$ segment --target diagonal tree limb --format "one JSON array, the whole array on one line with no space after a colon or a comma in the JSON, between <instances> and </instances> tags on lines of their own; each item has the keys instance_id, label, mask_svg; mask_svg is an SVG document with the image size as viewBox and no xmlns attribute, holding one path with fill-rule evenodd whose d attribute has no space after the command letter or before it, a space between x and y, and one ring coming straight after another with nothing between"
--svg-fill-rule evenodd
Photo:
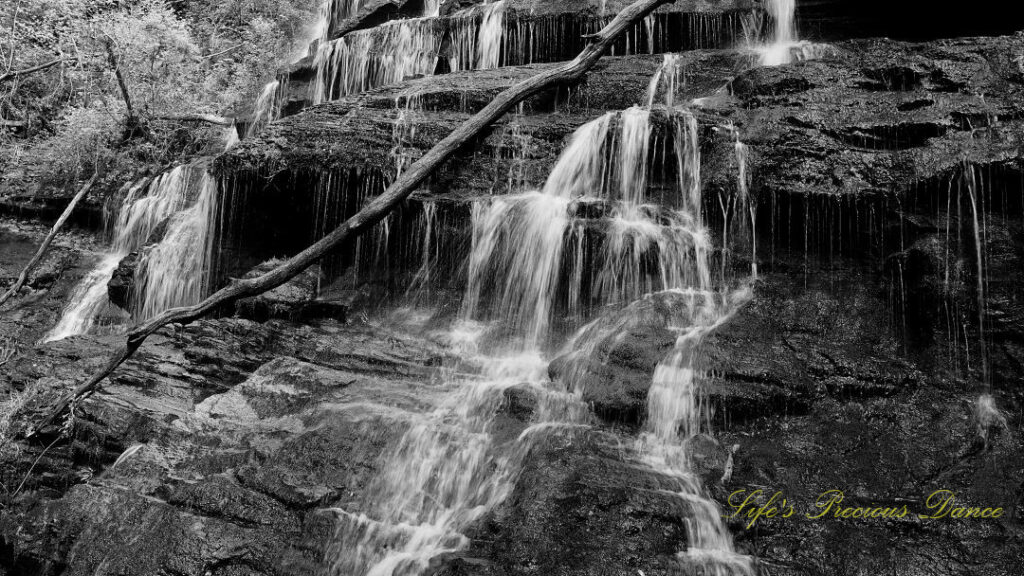
<instances>
[{"instance_id":1,"label":"diagonal tree limb","mask_svg":"<svg viewBox=\"0 0 1024 576\"><path fill-rule=\"evenodd\" d=\"M257 295L278 287L297 275L346 241L364 232L380 221L462 147L524 100L550 87L580 80L594 66L620 35L662 5L671 4L676 0L637 0L618 14L604 29L590 38L591 42L574 60L520 82L496 96L493 101L437 144L407 170L384 192L363 209L322 239L276 268L259 277L235 281L194 306L171 309L137 326L128 334L126 343L115 352L104 367L59 400L49 413L25 433L26 437L31 436L52 423L75 403L91 395L106 378L138 349L148 336L170 323L188 323L239 299Z\"/></svg>"},{"instance_id":2,"label":"diagonal tree limb","mask_svg":"<svg viewBox=\"0 0 1024 576\"><path fill-rule=\"evenodd\" d=\"M235 125L233 119L212 114L208 114L194 113L196 114L170 115L159 116L154 119L159 120L182 122L207 123L227 127Z\"/></svg>"},{"instance_id":3,"label":"diagonal tree limb","mask_svg":"<svg viewBox=\"0 0 1024 576\"><path fill-rule=\"evenodd\" d=\"M27 279L29 274L41 260L49 248L52 242L79 202L84 198L95 183L98 177L97 172L79 191L72 199L45 238L34 256L24 268L14 283L0 298L0 307L23 286Z\"/></svg>"},{"instance_id":4,"label":"diagonal tree limb","mask_svg":"<svg viewBox=\"0 0 1024 576\"><path fill-rule=\"evenodd\" d=\"M20 70L8 72L0 75L0 82L2 82L21 76L27 75L53 67L66 61L66 59L61 57L32 67Z\"/></svg>"}]
</instances>

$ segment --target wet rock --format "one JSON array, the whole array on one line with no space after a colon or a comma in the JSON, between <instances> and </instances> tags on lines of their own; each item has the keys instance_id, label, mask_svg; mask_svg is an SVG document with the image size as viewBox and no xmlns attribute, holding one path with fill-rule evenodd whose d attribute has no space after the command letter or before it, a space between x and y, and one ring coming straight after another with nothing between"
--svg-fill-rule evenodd
<instances>
[{"instance_id":1,"label":"wet rock","mask_svg":"<svg viewBox=\"0 0 1024 576\"><path fill-rule=\"evenodd\" d=\"M796 508L793 518L760 519L753 529L745 529L740 521L731 522L738 545L756 547L762 560L787 575L812 574L821 566L855 566L870 570L925 570L939 574L1012 574L1022 560L1020 538L1001 521L921 520L916 515L935 513L924 505L930 493L942 489L954 491L956 501L976 506L1004 507L1010 517L1021 514L1017 477L1024 468L1020 453L1020 438L1003 436L990 449L984 449L969 415L972 398L932 388L903 392L893 397L851 403L818 401L805 417L760 421L722 433L722 443L738 443L733 480L717 492L723 504L731 492L762 487L769 495L779 490ZM844 491L842 506L907 508L906 517L890 519L836 519L834 508L822 519L807 519L822 512L814 503L827 490ZM978 554L985 559L982 568L977 562Z\"/></svg>"},{"instance_id":2,"label":"wet rock","mask_svg":"<svg viewBox=\"0 0 1024 576\"><path fill-rule=\"evenodd\" d=\"M135 272L140 260L140 252L132 252L123 258L119 263L107 285L110 302L125 310L130 310L130 300L135 283Z\"/></svg>"},{"instance_id":3,"label":"wet rock","mask_svg":"<svg viewBox=\"0 0 1024 576\"><path fill-rule=\"evenodd\" d=\"M38 290L51 288L68 269L74 266L78 259L78 255L74 250L64 247L56 246L49 249L42 259L29 274L26 283L30 288Z\"/></svg>"},{"instance_id":4,"label":"wet rock","mask_svg":"<svg viewBox=\"0 0 1024 576\"><path fill-rule=\"evenodd\" d=\"M346 317L348 305L342 301L334 299L329 300L318 298L322 280L320 266L314 265L283 285L257 296L239 300L236 304L236 313L241 317L263 322L273 318L295 320L318 318L330 318L344 322ZM272 260L259 265L244 276L246 279L259 277L279 266L284 261Z\"/></svg>"},{"instance_id":5,"label":"wet rock","mask_svg":"<svg viewBox=\"0 0 1024 576\"><path fill-rule=\"evenodd\" d=\"M555 573L580 576L593 573L634 574L640 569L646 574L668 574L680 568L675 555L686 548L686 503L674 492L676 480L648 469L628 459L612 438L593 431L556 430L541 436L531 450L511 495L481 523L471 536L473 541L469 548L436 568L432 574L516 575Z\"/></svg>"},{"instance_id":6,"label":"wet rock","mask_svg":"<svg viewBox=\"0 0 1024 576\"><path fill-rule=\"evenodd\" d=\"M22 476L34 461L35 471L12 507L0 514L4 567L32 567L39 574L88 574L100 569L203 574L216 565L215 573L306 574L320 570L333 533L329 520L318 508L350 505L378 472L382 453L403 431L412 409L425 410L435 400L427 383L437 351L429 344L366 328L316 327L224 319L198 322L186 329L160 332L76 413L72 442L51 447L26 445L16 458L6 454L0 468L5 482ZM27 351L4 371L13 384L46 376L50 380L36 381L44 399L99 367L108 343L85 336ZM345 349L344 360L322 352L332 349ZM362 367L353 373L341 366Z\"/></svg>"}]
</instances>

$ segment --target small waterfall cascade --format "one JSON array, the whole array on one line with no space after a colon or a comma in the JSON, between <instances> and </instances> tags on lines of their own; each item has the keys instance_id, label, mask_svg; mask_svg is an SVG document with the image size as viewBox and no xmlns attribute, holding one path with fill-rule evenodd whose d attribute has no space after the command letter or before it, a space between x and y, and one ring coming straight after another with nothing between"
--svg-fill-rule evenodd
<instances>
[{"instance_id":1,"label":"small waterfall cascade","mask_svg":"<svg viewBox=\"0 0 1024 576\"><path fill-rule=\"evenodd\" d=\"M280 117L282 97L282 82L275 80L266 85L257 99L254 105L250 122L245 128L245 137L250 137L262 131L266 126Z\"/></svg>"},{"instance_id":2,"label":"small waterfall cascade","mask_svg":"<svg viewBox=\"0 0 1024 576\"><path fill-rule=\"evenodd\" d=\"M194 304L202 299L209 289L214 249L213 224L217 209L217 185L211 175L204 171L199 175L197 199L190 206L170 216L163 239L142 254L135 275L135 294L132 299L136 308L134 315L141 319L148 319L170 308Z\"/></svg>"},{"instance_id":3,"label":"small waterfall cascade","mask_svg":"<svg viewBox=\"0 0 1024 576\"><path fill-rule=\"evenodd\" d=\"M766 7L771 28L767 35L767 42L758 45L753 48L761 66L775 66L818 58L832 50L829 46L799 40L797 31L796 16L796 0L767 0Z\"/></svg>"},{"instance_id":4,"label":"small waterfall cascade","mask_svg":"<svg viewBox=\"0 0 1024 576\"><path fill-rule=\"evenodd\" d=\"M321 42L316 49L313 65L315 75L307 97L312 104L318 104L418 76L432 75L444 71L476 70L571 59L586 45L581 37L598 31L611 20L611 16L572 18L558 17L522 18L509 15L508 0L486 1L446 17L439 17L436 3L426 2L421 17L389 21L372 28L354 31L332 41ZM651 53L673 49L721 47L729 45L739 38L742 18L739 14L713 14L695 13L682 15L654 15L645 20L611 51L616 55Z\"/></svg>"},{"instance_id":5,"label":"small waterfall cascade","mask_svg":"<svg viewBox=\"0 0 1024 576\"><path fill-rule=\"evenodd\" d=\"M254 103L250 121L245 127L242 136L246 138L256 135L272 122L280 118L283 105L287 90L287 80L277 79L267 83ZM309 32L306 41L298 44L320 46L327 42L330 31L346 20L356 15L359 11L361 0L321 0L316 19ZM307 56L309 48L305 48L300 52L292 56L291 61L292 65Z\"/></svg>"},{"instance_id":6,"label":"small waterfall cascade","mask_svg":"<svg viewBox=\"0 0 1024 576\"><path fill-rule=\"evenodd\" d=\"M333 41L320 44L314 57L315 78L311 85L309 97L311 103L318 104L385 85L396 83L413 76L432 75L437 67L443 34L438 19L424 17L412 19L391 21L371 29L355 31Z\"/></svg>"},{"instance_id":7,"label":"small waterfall cascade","mask_svg":"<svg viewBox=\"0 0 1024 576\"><path fill-rule=\"evenodd\" d=\"M457 13L450 26L452 53L448 65L454 70L469 68L478 70L498 68L501 64L505 37L505 24L506 0L484 2L482 5L466 9Z\"/></svg>"},{"instance_id":8,"label":"small waterfall cascade","mask_svg":"<svg viewBox=\"0 0 1024 576\"><path fill-rule=\"evenodd\" d=\"M177 167L159 176L148 185L135 185L128 190L113 225L113 236L109 250L94 270L87 275L76 289L59 322L42 340L47 342L87 333L96 326L98 317L109 304L107 284L120 261L132 252L141 251L132 297L133 317L147 318L173 306L193 303L202 297L207 286L213 243L213 220L216 207L216 184L203 167L198 165L186 165ZM157 236L160 240L147 249Z\"/></svg>"},{"instance_id":9,"label":"small waterfall cascade","mask_svg":"<svg viewBox=\"0 0 1024 576\"><path fill-rule=\"evenodd\" d=\"M71 294L68 306L64 310L58 323L42 338L41 342L49 342L61 340L71 336L89 333L96 325L98 317L108 303L107 284L124 255L117 253L107 253L102 256L100 261L79 283Z\"/></svg>"},{"instance_id":10,"label":"small waterfall cascade","mask_svg":"<svg viewBox=\"0 0 1024 576\"><path fill-rule=\"evenodd\" d=\"M370 29L354 31L333 41L320 43L314 57L315 79L311 85L309 98L313 105L398 82L414 76L434 75L442 60L451 71L496 68L500 65L505 34L505 0L500 0L464 10L447 19L438 18L439 5L427 2L422 17L390 21Z\"/></svg>"},{"instance_id":11,"label":"small waterfall cascade","mask_svg":"<svg viewBox=\"0 0 1024 576\"><path fill-rule=\"evenodd\" d=\"M478 69L491 69L499 67L501 55L502 40L504 35L504 27L505 0L501 0L484 5L482 20L479 31L476 65Z\"/></svg>"},{"instance_id":12,"label":"small waterfall cascade","mask_svg":"<svg viewBox=\"0 0 1024 576\"><path fill-rule=\"evenodd\" d=\"M749 148L740 139L739 131L736 131L735 151L737 164L738 202L741 206L746 204L749 217L751 253L751 276L756 279L758 275L757 262L757 240L756 231L757 203L750 201L750 176L748 171L749 157Z\"/></svg>"},{"instance_id":13,"label":"small waterfall cascade","mask_svg":"<svg viewBox=\"0 0 1024 576\"><path fill-rule=\"evenodd\" d=\"M474 342L480 331L471 325L459 325L450 336L457 349L462 344L462 355L483 369L478 377L446 377L442 387L444 397L435 410L414 420L395 447L388 451L386 467L365 491L365 500L358 503L358 511L333 509L338 521L328 574L340 576L411 576L423 573L431 559L443 553L456 551L469 543L461 532L508 496L537 427L528 428L512 444L498 445L492 432L495 416L504 400L504 392L512 386L543 381L547 364L534 354L494 358L477 357Z\"/></svg>"},{"instance_id":14,"label":"small waterfall cascade","mask_svg":"<svg viewBox=\"0 0 1024 576\"><path fill-rule=\"evenodd\" d=\"M609 113L581 127L572 138L541 190L493 199L474 206L472 254L470 258L468 292L463 304L463 316L472 319L500 319L502 325L524 339L525 349L544 345L554 315L567 315L578 320L586 316L586 310L599 305L627 303L648 293L681 285L707 287L711 280L707 263L710 244L706 230L697 225L701 219L699 150L696 119L685 110L659 110L656 130L650 109L635 107L621 112ZM652 164L673 175L680 194L673 198L648 198Z\"/></svg>"},{"instance_id":15,"label":"small waterfall cascade","mask_svg":"<svg viewBox=\"0 0 1024 576\"><path fill-rule=\"evenodd\" d=\"M663 62L652 78L647 91L647 108L653 108L658 97L659 91L664 90L664 105L671 110L675 104L675 94L685 80L680 54L666 54Z\"/></svg>"},{"instance_id":16,"label":"small waterfall cascade","mask_svg":"<svg viewBox=\"0 0 1024 576\"><path fill-rule=\"evenodd\" d=\"M673 350L656 366L648 396L647 420L636 448L642 460L654 469L677 479L678 496L689 505L690 516L687 520L687 548L678 554L682 561L700 567L701 573L719 576L750 576L754 574L753 559L735 552L731 535L723 522L721 509L705 493L700 477L695 473L691 461L690 441L710 431L710 411L703 398L701 386L708 376L700 368L700 351L705 338L728 320L753 295L748 287L733 291L704 291L688 289L678 290L677 295L684 302L683 313L673 318L678 336Z\"/></svg>"}]
</instances>

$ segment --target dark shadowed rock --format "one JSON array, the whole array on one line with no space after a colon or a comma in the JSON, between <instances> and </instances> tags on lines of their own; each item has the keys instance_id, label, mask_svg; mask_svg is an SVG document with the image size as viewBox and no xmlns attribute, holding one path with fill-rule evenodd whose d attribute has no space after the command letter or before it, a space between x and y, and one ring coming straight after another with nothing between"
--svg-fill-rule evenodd
<instances>
[{"instance_id":1,"label":"dark shadowed rock","mask_svg":"<svg viewBox=\"0 0 1024 576\"><path fill-rule=\"evenodd\" d=\"M318 318L331 318L343 322L346 317L348 305L340 301L319 298L320 286L322 280L320 267L316 265L307 269L288 282L259 296L242 299L235 304L237 314L242 317L262 322L273 318L295 320ZM244 278L254 278L265 274L284 262L279 260L270 260L258 266L246 274Z\"/></svg>"},{"instance_id":2,"label":"dark shadowed rock","mask_svg":"<svg viewBox=\"0 0 1024 576\"><path fill-rule=\"evenodd\" d=\"M318 328L227 319L201 322L187 329L159 334L118 372L104 389L77 410L72 443L42 452L43 446L26 445L18 458L6 454L2 469L5 484L22 477L38 455L34 473L16 499L18 514L9 508L0 515L0 531L5 543L4 567L32 567L39 574L91 574L100 568L121 572L205 574L214 565L218 574L244 569L253 574L307 574L319 570L333 530L319 507L344 506L358 496L379 469L381 453L402 433L411 409L422 410L432 401L427 382L438 358L430 343L403 340L396 335L331 324ZM98 367L107 342L78 337L27 352L4 371L14 387L35 379L44 399ZM56 372L43 368L43 363L61 368ZM326 352L344 348L340 357Z\"/></svg>"},{"instance_id":3,"label":"dark shadowed rock","mask_svg":"<svg viewBox=\"0 0 1024 576\"><path fill-rule=\"evenodd\" d=\"M135 272L140 260L140 256L139 252L132 252L120 261L111 278L107 285L109 298L112 303L126 310L130 309L130 300L135 283Z\"/></svg>"}]
</instances>

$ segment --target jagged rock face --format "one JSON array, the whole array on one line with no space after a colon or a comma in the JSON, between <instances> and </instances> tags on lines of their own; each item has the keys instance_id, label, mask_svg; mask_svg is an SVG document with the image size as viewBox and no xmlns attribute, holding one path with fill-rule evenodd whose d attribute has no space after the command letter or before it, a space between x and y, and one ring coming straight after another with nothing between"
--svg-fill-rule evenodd
<instances>
[{"instance_id":1,"label":"jagged rock face","mask_svg":"<svg viewBox=\"0 0 1024 576\"><path fill-rule=\"evenodd\" d=\"M130 310L131 306L130 302L133 289L135 285L135 275L137 267L139 263L140 256L139 252L132 252L120 261L111 278L107 285L110 302L119 307L125 310Z\"/></svg>"},{"instance_id":2,"label":"jagged rock face","mask_svg":"<svg viewBox=\"0 0 1024 576\"><path fill-rule=\"evenodd\" d=\"M882 37L911 40L924 40L964 36L1009 34L1019 30L1019 22L1014 18L1009 5L995 0L987 0L969 5L951 0L904 0L897 3L878 0L797 0L798 19L803 37L815 39Z\"/></svg>"},{"instance_id":3,"label":"jagged rock face","mask_svg":"<svg viewBox=\"0 0 1024 576\"><path fill-rule=\"evenodd\" d=\"M445 353L428 342L402 339L395 334L330 324L317 327L238 320L205 321L187 330L161 334L122 369L95 399L77 411L73 443L41 453L29 445L20 459L5 459L5 484L26 475L21 460L34 453L40 457L34 473L15 501L22 513L4 513L0 523L6 545L1 561L7 569L39 574L90 574L101 568L126 572L232 573L243 568L256 573L307 574L317 571L333 532L330 514L319 510L326 505L347 506L378 470L381 453L403 430L411 414L438 399L424 384ZM40 378L57 389L96 368L111 341L86 338L60 342L20 355L4 372L6 383L17 387Z\"/></svg>"}]
</instances>

